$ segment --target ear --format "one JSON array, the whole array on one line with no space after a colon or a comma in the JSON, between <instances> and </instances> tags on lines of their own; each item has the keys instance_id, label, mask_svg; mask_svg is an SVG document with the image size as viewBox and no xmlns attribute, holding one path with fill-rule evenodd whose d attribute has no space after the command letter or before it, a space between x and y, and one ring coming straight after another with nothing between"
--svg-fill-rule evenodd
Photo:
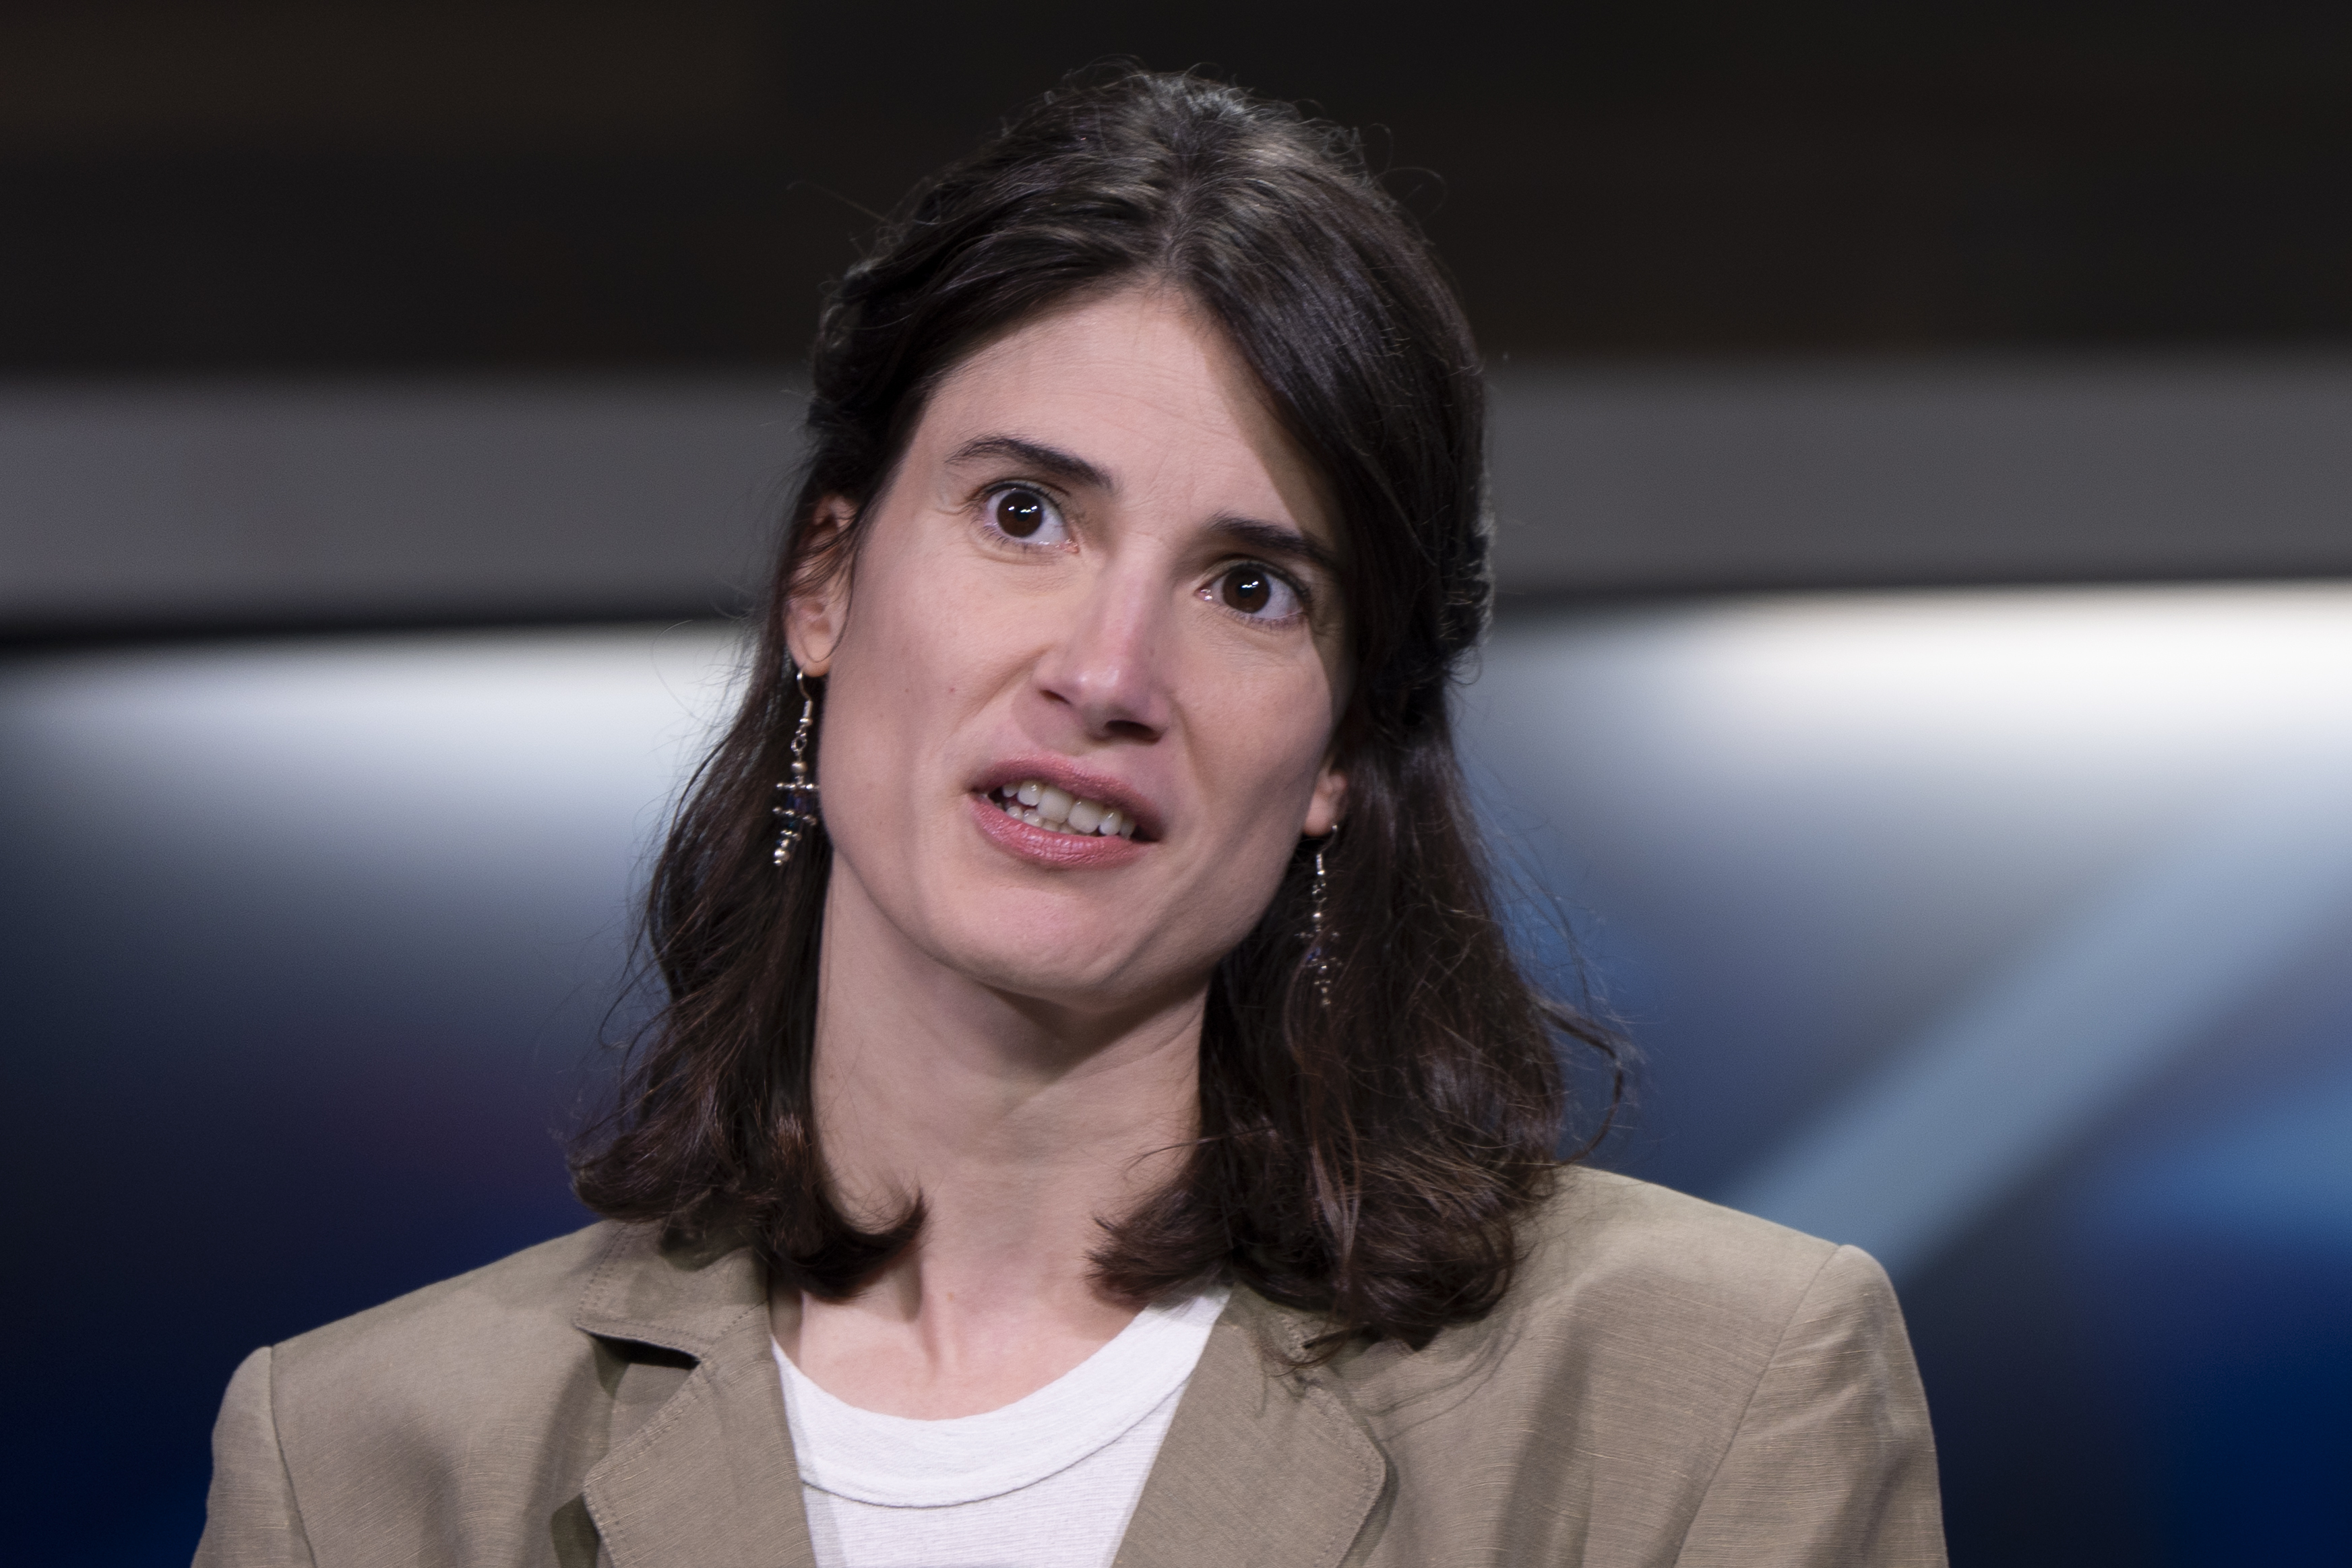
<instances>
[{"instance_id":1,"label":"ear","mask_svg":"<svg viewBox=\"0 0 2352 1568\"><path fill-rule=\"evenodd\" d=\"M845 498L828 496L817 505L788 596L785 615L785 637L795 666L813 677L826 675L846 620L851 574L837 549L854 514Z\"/></svg>"},{"instance_id":2,"label":"ear","mask_svg":"<svg viewBox=\"0 0 2352 1568\"><path fill-rule=\"evenodd\" d=\"M1348 785L1346 776L1334 759L1327 758L1319 771L1302 830L1304 835L1310 838L1321 838L1337 830L1345 814Z\"/></svg>"}]
</instances>

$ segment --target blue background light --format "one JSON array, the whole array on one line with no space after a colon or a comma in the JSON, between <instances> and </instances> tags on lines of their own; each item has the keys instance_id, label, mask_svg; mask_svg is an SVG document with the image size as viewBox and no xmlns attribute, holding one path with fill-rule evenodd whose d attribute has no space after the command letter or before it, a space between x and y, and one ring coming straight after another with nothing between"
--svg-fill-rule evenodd
<instances>
[{"instance_id":1,"label":"blue background light","mask_svg":"<svg viewBox=\"0 0 2352 1568\"><path fill-rule=\"evenodd\" d=\"M2352 1295L2352 590L2303 587L1797 596L1506 620L1461 706L1473 774L1528 918L1563 908L1593 988L1643 1052L1640 1097L1602 1162L1873 1248L1902 1286L1936 1414L1959 1561L2079 1562L2103 1540L2135 1562L2324 1560L2352 1523L2329 1476L2352 1472L2341 1420ZM44 1417L8 1469L33 1561L177 1562L200 1528L205 1429L227 1373L245 1352L586 1221L566 1193L560 1146L645 1003L626 993L633 898L668 809L740 674L731 633L704 625L300 640L19 657L0 680L0 982L9 998L10 1170L38 1289L11 1291L14 1343L37 1347L19 1397Z\"/></svg>"}]
</instances>

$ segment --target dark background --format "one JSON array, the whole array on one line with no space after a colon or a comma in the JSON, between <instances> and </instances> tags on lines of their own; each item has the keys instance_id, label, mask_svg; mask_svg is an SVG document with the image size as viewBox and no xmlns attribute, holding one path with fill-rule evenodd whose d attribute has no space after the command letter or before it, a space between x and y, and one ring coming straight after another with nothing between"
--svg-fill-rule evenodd
<instances>
[{"instance_id":1,"label":"dark background","mask_svg":"<svg viewBox=\"0 0 2352 1568\"><path fill-rule=\"evenodd\" d=\"M0 8L0 434L37 455L45 410L138 434L260 399L278 454L332 446L299 413L337 407L354 494L387 472L349 430L426 444L382 411L494 434L446 466L469 484L513 455L515 481L447 526L490 537L569 463L589 490L612 480L572 446L508 453L495 411L541 398L575 439L611 386L669 419L625 462L652 509L702 471L782 473L790 440L742 412L788 381L831 277L908 185L1072 67L1113 54L1207 68L1355 126L1454 270L1517 423L1502 476L1624 470L1683 486L1625 526L1653 548L1612 589L1506 596L1503 631L1600 647L1631 591L1642 628L1705 622L1727 589L2343 574L2352 288L2352 8L2313 5L1311 5L149 4ZM501 669L626 670L599 640L499 643L521 620L595 621L732 602L701 582L648 594L623 554L549 596L406 586L389 611L349 585L304 611L173 610L168 595L0 614L0 982L11 1092L7 1186L23 1207L8 1339L26 1362L7 1468L26 1562L173 1563L194 1543L211 1407L242 1353L575 1224L558 1156L625 958L626 900L667 772L600 753L656 704L536 732L550 689ZM1902 1282L1937 1420L1958 1563L2340 1561L2352 1266L2339 1212L2257 1193L2176 1211L2134 1197L2197 1152L2352 1146L2342 920L2205 1040ZM1651 1097L1607 1158L1708 1196L1737 1197L1740 1164L1933 1016L2011 929L2031 934L2076 884L2042 878L2007 820L1956 832L1953 803L1877 767L1866 727L1853 749L1765 789L1688 775L1685 819L1560 851L1553 879L1651 1061ZM1955 945L1957 872L1895 875L1899 845L1973 845L2014 904ZM2013 479L2000 504L2059 499L1949 569L1927 544L1989 532L1954 493L1970 464ZM125 518L205 556L257 493L230 454L203 517ZM2098 500L2167 455L2182 547L2157 559L2130 526L2166 495ZM1750 847L1643 883L1709 823L1741 814ZM594 497L564 491L499 570L522 574ZM1564 800L1569 828L1658 791L1633 773ZM1756 517L1750 483L1809 441L1826 455ZM1939 977L1888 999L1872 990L1878 939ZM0 541L84 529L63 504L0 516ZM2096 779L2051 787L2053 820L2113 814ZM359 627L480 627L491 643L373 643ZM452 712L482 690L482 743L451 741ZM1574 864L1615 853L1619 884L1582 894ZM2308 1103L2339 1121L2282 1133L2279 1105ZM410 555L446 564L458 548L422 522ZM2262 516L2294 512L2293 549L2257 538ZM1855 515L1799 544L1810 519L1860 494ZM2147 444L2065 466L2116 428Z\"/></svg>"},{"instance_id":2,"label":"dark background","mask_svg":"<svg viewBox=\"0 0 2352 1568\"><path fill-rule=\"evenodd\" d=\"M1301 4L775 5L721 0L644 4L18 4L0 15L0 367L46 371L716 366L791 361L802 351L824 281L852 257L873 214L1068 68L1110 54L1211 69L1357 127L1451 262L1490 351L1538 356L2306 341L2352 330L2352 10L2318 3L1496 5Z\"/></svg>"}]
</instances>

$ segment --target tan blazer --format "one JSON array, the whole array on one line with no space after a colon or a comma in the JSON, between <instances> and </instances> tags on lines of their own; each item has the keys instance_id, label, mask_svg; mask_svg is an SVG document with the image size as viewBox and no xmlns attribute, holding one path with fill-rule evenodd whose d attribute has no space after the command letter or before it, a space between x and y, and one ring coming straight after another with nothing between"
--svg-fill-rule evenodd
<instances>
[{"instance_id":1,"label":"tan blazer","mask_svg":"<svg viewBox=\"0 0 2352 1568\"><path fill-rule=\"evenodd\" d=\"M1374 1345L1308 1372L1282 1372L1264 1352L1296 1349L1312 1321L1237 1289L1192 1378L1116 1560L1118 1568L1434 1568L1438 1565L1927 1565L1944 1563L1931 1432L1898 1309L1882 1270L1865 1255L1630 1179L1577 1169L1534 1220L1529 1261L1503 1305L1485 1322L1446 1330L1422 1352ZM814 1568L770 1337L762 1270L741 1248L665 1253L646 1228L606 1224L559 1239L253 1354L236 1374L220 1415L202 1568L419 1564L613 1564L616 1568Z\"/></svg>"}]
</instances>

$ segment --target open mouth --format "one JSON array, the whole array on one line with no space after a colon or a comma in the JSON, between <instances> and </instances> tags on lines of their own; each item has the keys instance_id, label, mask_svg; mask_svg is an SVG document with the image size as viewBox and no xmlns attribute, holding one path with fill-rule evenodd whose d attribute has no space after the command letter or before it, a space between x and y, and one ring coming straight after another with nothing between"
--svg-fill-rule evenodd
<instances>
[{"instance_id":1,"label":"open mouth","mask_svg":"<svg viewBox=\"0 0 2352 1568\"><path fill-rule=\"evenodd\" d=\"M989 792L986 798L1007 814L1035 828L1072 836L1135 838L1138 824L1115 807L1072 794L1055 786L1033 779L1002 786Z\"/></svg>"}]
</instances>

